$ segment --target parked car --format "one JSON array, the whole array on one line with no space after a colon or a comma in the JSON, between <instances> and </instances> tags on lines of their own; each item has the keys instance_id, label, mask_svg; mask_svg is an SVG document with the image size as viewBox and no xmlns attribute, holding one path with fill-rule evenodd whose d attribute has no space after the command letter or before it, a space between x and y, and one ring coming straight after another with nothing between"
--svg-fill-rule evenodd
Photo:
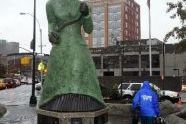
<instances>
[{"instance_id":1,"label":"parked car","mask_svg":"<svg viewBox=\"0 0 186 124\"><path fill-rule=\"evenodd\" d=\"M38 83L36 85L35 84L36 90L40 91L42 87L42 84L40 83Z\"/></svg>"},{"instance_id":2,"label":"parked car","mask_svg":"<svg viewBox=\"0 0 186 124\"><path fill-rule=\"evenodd\" d=\"M132 102L132 100L136 92L142 87L143 83L122 83L122 87L120 83L118 86L118 92L122 98L128 102ZM180 96L178 92L167 90L160 90L160 88L155 85L151 83L150 84L151 86L154 91L157 92L158 96L159 96L159 100L169 100L173 103L175 103L179 101L180 100Z\"/></svg>"},{"instance_id":3,"label":"parked car","mask_svg":"<svg viewBox=\"0 0 186 124\"><path fill-rule=\"evenodd\" d=\"M17 85L15 86L20 86L21 84L21 82L19 78L13 78L13 82Z\"/></svg>"},{"instance_id":4,"label":"parked car","mask_svg":"<svg viewBox=\"0 0 186 124\"><path fill-rule=\"evenodd\" d=\"M186 92L186 85L184 84L182 84L182 92Z\"/></svg>"},{"instance_id":5,"label":"parked car","mask_svg":"<svg viewBox=\"0 0 186 124\"><path fill-rule=\"evenodd\" d=\"M0 90L5 89L6 89L6 84L2 81L4 80L0 80Z\"/></svg>"},{"instance_id":6,"label":"parked car","mask_svg":"<svg viewBox=\"0 0 186 124\"><path fill-rule=\"evenodd\" d=\"M24 84L32 84L32 77L30 77L22 76L21 79L21 83ZM38 77L36 75L35 79L35 83L39 83L40 81Z\"/></svg>"},{"instance_id":7,"label":"parked car","mask_svg":"<svg viewBox=\"0 0 186 124\"><path fill-rule=\"evenodd\" d=\"M14 78L5 78L3 79L3 83L7 84L6 85L6 88L12 88L16 87L16 82L12 79Z\"/></svg>"}]
</instances>

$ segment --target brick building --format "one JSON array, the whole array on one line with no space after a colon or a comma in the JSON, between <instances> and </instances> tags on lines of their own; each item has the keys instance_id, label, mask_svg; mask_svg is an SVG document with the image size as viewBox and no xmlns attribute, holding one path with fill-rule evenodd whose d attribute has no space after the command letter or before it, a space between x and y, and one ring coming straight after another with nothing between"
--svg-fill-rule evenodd
<instances>
[{"instance_id":1,"label":"brick building","mask_svg":"<svg viewBox=\"0 0 186 124\"><path fill-rule=\"evenodd\" d=\"M136 40L140 39L141 34L140 29L140 6L133 0L87 0L92 9L92 15L94 28L92 34L90 35L85 34L86 40L89 46L94 48L97 47L105 47L115 45L117 40L118 41L131 40Z\"/></svg>"}]
</instances>

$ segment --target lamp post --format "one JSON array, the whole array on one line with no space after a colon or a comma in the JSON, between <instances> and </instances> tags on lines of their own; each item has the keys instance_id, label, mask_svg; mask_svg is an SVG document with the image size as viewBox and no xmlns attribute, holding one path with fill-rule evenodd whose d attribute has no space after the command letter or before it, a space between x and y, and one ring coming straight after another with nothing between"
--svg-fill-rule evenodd
<instances>
[{"instance_id":1,"label":"lamp post","mask_svg":"<svg viewBox=\"0 0 186 124\"><path fill-rule=\"evenodd\" d=\"M42 57L43 51L42 49L44 45L42 43L42 30L39 22L37 18L35 16L35 20L38 24L40 33L40 53ZM34 19L34 16L32 14L28 13L20 12L20 15L29 15L33 17ZM43 76L43 72L41 71L40 78L42 84ZM41 56L41 63L43 61ZM34 44L30 44L32 45ZM31 47L32 47L33 46L31 46Z\"/></svg>"},{"instance_id":2,"label":"lamp post","mask_svg":"<svg viewBox=\"0 0 186 124\"><path fill-rule=\"evenodd\" d=\"M32 63L33 61L32 65L33 63L32 70L32 93L30 99L30 104L31 106L35 106L37 103L37 99L35 95L35 53L36 55L35 50L35 46L36 42L35 44L36 40L36 0L34 0L34 9L33 24L33 42L32 40L33 44L33 52L32 53L33 59Z\"/></svg>"},{"instance_id":3,"label":"lamp post","mask_svg":"<svg viewBox=\"0 0 186 124\"><path fill-rule=\"evenodd\" d=\"M162 47L163 61L163 71L162 75L163 87L163 91L165 88L165 42L162 43Z\"/></svg>"},{"instance_id":4,"label":"lamp post","mask_svg":"<svg viewBox=\"0 0 186 124\"><path fill-rule=\"evenodd\" d=\"M42 54L43 53L42 50L43 45L42 42L42 29L39 22L37 18L35 17L36 22L38 23L40 34L40 53ZM32 14L28 13L20 12L20 15L29 15L33 17L34 19L34 16Z\"/></svg>"},{"instance_id":5,"label":"lamp post","mask_svg":"<svg viewBox=\"0 0 186 124\"><path fill-rule=\"evenodd\" d=\"M121 78L120 82L121 88L120 86L121 99L122 99L123 92L122 89L123 73L123 68L122 63L123 65L122 61L123 57L122 56L122 47L117 39L118 38L115 38L117 51L118 52L119 62L119 69L120 67L119 71L120 69L120 74Z\"/></svg>"}]
</instances>

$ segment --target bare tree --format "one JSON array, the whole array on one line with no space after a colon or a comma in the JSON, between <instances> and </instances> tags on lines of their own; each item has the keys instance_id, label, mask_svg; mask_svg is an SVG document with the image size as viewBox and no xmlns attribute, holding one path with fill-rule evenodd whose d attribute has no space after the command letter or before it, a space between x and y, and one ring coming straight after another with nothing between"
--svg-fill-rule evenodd
<instances>
[{"instance_id":1,"label":"bare tree","mask_svg":"<svg viewBox=\"0 0 186 124\"><path fill-rule=\"evenodd\" d=\"M181 27L177 26L175 27L169 32L165 35L164 41L167 42L167 41L170 37L174 37L179 40L181 41L177 44L176 43L177 49L177 51L180 52L186 51L186 38L185 40L184 36L186 32L186 24L185 26L184 22L186 18L186 8L185 4L186 0L178 0L176 3L172 2L168 2L167 4L168 6L167 13L172 13L170 12L174 13L170 16L171 19L175 19L177 16L180 20L180 23L182 23L182 26Z\"/></svg>"}]
</instances>

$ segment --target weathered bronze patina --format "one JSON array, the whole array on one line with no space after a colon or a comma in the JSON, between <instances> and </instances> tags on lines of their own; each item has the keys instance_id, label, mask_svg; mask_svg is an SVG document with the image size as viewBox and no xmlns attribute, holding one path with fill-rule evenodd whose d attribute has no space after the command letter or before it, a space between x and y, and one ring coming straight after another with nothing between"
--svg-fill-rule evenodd
<instances>
[{"instance_id":1,"label":"weathered bronze patina","mask_svg":"<svg viewBox=\"0 0 186 124\"><path fill-rule=\"evenodd\" d=\"M74 112L93 111L105 108L105 105L101 93L98 80L96 74L96 70L89 50L84 40L81 35L81 26L86 33L91 33L93 29L93 24L92 19L90 15L90 10L86 3L83 3L78 0L49 0L46 6L47 15L48 21L49 39L52 44L52 48L49 59L48 66L48 73L46 77L45 81L43 85L43 89L39 105L39 108L52 111L65 112Z\"/></svg>"}]
</instances>

